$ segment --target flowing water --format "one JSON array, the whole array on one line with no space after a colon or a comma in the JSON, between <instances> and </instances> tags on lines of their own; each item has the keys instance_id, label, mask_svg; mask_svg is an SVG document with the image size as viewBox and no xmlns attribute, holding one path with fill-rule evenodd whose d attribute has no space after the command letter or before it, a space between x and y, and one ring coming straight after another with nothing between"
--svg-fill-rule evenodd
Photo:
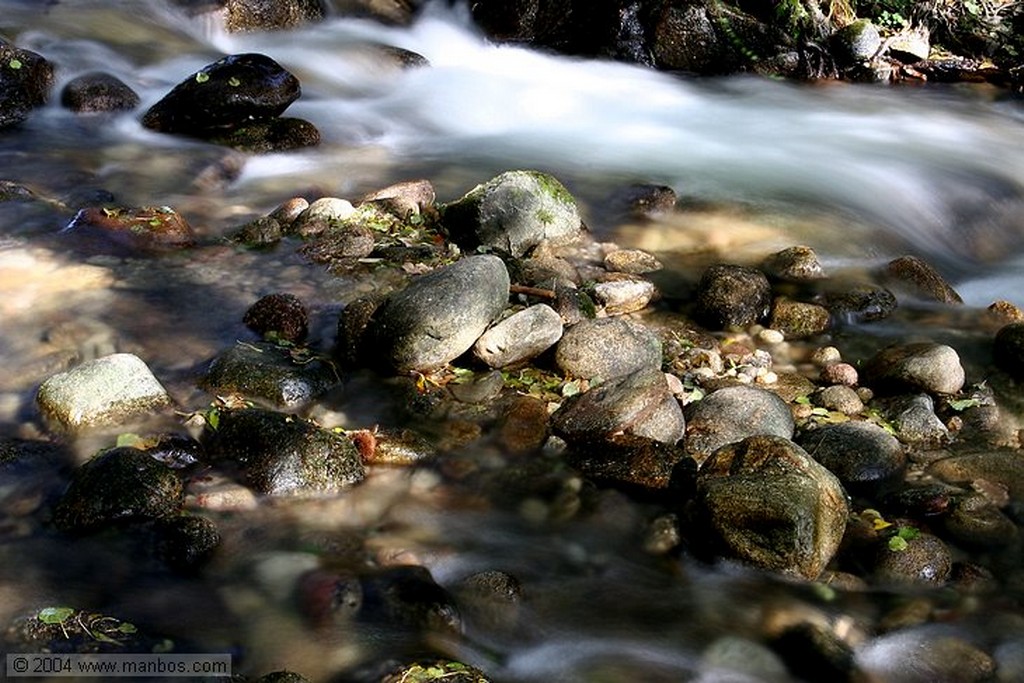
<instances>
[{"instance_id":1,"label":"flowing water","mask_svg":"<svg viewBox=\"0 0 1024 683\"><path fill-rule=\"evenodd\" d=\"M222 239L232 228L294 195L355 197L398 180L429 177L443 202L511 167L553 172L576 194L597 237L660 250L671 267L674 252L713 250L718 258L747 260L795 243L813 246L830 269L866 269L906 252L921 255L944 271L972 308L1004 298L1024 307L1024 108L1020 99L980 88L795 85L743 77L697 81L613 62L575 60L490 44L469 26L464 10L430 7L411 27L395 28L341 17L288 33L228 35L206 18L188 18L161 2L66 0L52 3L0 0L0 35L55 62L58 86L92 69L114 73L142 95L142 109L117 116L75 116L53 101L16 129L0 132L0 177L22 183L53 203L0 202L0 429L4 435L34 435L32 395L41 380L72 362L122 349L141 355L184 408L199 409L211 399L194 388L195 370L243 333L239 321L249 304L270 291L292 291L311 308L316 336L329 346L338 309L359 294L358 283L335 277L295 256L293 244L267 253L237 251ZM288 665L317 679L367 656L346 637L314 634L298 620L288 600L273 600L262 572L294 528L368 531L380 547L412 553L446 586L477 570L500 568L517 575L528 598L515 633L489 637L485 628L467 641L443 645L454 655L483 666L498 680L680 680L698 670L702 650L716 638L761 633L766 615L811 609L827 620L865 607L821 607L802 589L739 570L692 567L646 556L637 540L649 511L609 492L588 516L567 523L544 521L533 506L505 513L476 504L470 491L441 494L431 476L384 473L341 500L222 519L227 542L215 579L153 585L123 566L131 561L86 548L63 549L6 520L0 618L56 600L125 614L175 635L243 649L250 674ZM144 130L139 114L185 77L227 53L267 53L299 77L304 95L287 112L315 123L324 139L317 149L254 158ZM185 215L201 238L187 253L135 258L94 253L68 244L60 232L71 216L58 203L108 190L126 205L170 205ZM626 220L608 197L635 182L670 185L691 209L641 223ZM370 48L375 43L407 48L428 58L429 68L401 69ZM349 399L345 409L374 420L374 407ZM959 333L952 318L936 333ZM570 494L579 481L561 483Z\"/></svg>"}]
</instances>

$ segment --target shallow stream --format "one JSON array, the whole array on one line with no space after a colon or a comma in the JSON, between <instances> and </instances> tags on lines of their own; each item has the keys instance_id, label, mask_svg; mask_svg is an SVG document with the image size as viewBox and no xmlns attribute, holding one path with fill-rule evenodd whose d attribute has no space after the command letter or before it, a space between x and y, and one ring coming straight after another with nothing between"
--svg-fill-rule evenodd
<instances>
[{"instance_id":1,"label":"shallow stream","mask_svg":"<svg viewBox=\"0 0 1024 683\"><path fill-rule=\"evenodd\" d=\"M106 189L126 205L168 205L180 210L200 236L200 245L183 253L131 258L69 247L60 232L71 216L57 206L0 202L0 435L36 437L32 399L39 382L77 360L127 350L142 357L185 409L201 409L212 399L194 387L196 371L222 348L247 334L240 322L245 309L264 294L283 290L297 295L312 311L315 337L329 348L340 307L360 294L358 284L305 262L288 243L270 252L241 252L223 239L233 228L294 196L354 198L396 181L423 177L434 182L440 202L453 199L505 169L530 168L552 172L577 196L597 237L658 251L670 268L686 269L694 253L743 263L794 243L812 246L831 270L865 270L908 252L924 257L947 275L973 311L1002 298L1024 307L1024 101L987 88L789 84L745 77L698 81L615 63L567 59L487 43L460 12L432 7L412 26L398 29L341 17L285 34L226 35L210 22L186 17L160 2L68 0L52 3L0 0L0 35L57 64L56 92L71 78L94 69L114 73L142 95L141 109L117 117L75 115L60 107L58 96L18 128L0 132L0 176L60 202ZM337 501L264 507L221 520L225 554L209 579L156 583L127 558L88 546L63 548L5 507L0 539L0 622L45 603L73 603L121 615L177 637L243 651L247 674L291 667L316 680L366 659L373 646L344 631L328 635L309 630L288 600L275 598L268 553L298 553L295 535L353 533L387 553L411 553L446 587L475 571L500 568L518 577L526 599L515 634L489 638L486 630L439 646L502 681L683 680L696 675L706 646L720 637L760 634L766 620L795 610L843 620L877 610L869 596L860 604L824 604L808 589L735 568L697 566L644 553L641 541L651 510L612 492L596 494L590 512L564 522L544 503L492 507L475 492L440 484L436 474L384 471ZM243 52L267 53L300 78L304 95L287 112L315 123L324 139L317 149L255 157L144 130L140 113L188 75L225 54ZM679 212L648 221L626 219L611 198L633 182L670 185L682 199ZM904 320L881 327L885 334L970 337L978 332L969 314ZM367 46L383 42L426 56L430 67L402 70ZM378 418L374 406L349 397L344 406L363 427ZM484 452L460 455L485 469L505 456ZM956 626L983 635L981 620L967 614ZM569 498L578 481L563 481Z\"/></svg>"}]
</instances>

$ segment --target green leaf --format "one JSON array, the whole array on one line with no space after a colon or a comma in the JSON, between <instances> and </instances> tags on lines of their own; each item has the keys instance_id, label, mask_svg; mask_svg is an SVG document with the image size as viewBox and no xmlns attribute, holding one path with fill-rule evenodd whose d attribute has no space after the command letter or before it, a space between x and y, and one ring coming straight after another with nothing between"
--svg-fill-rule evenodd
<instances>
[{"instance_id":1,"label":"green leaf","mask_svg":"<svg viewBox=\"0 0 1024 683\"><path fill-rule=\"evenodd\" d=\"M969 398L967 399L958 399L949 401L949 407L956 411L960 412L973 407L981 406L981 401L976 398Z\"/></svg>"},{"instance_id":2,"label":"green leaf","mask_svg":"<svg viewBox=\"0 0 1024 683\"><path fill-rule=\"evenodd\" d=\"M561 395L566 398L580 394L580 382L577 380L573 380L565 383L561 388Z\"/></svg>"},{"instance_id":3,"label":"green leaf","mask_svg":"<svg viewBox=\"0 0 1024 683\"><path fill-rule=\"evenodd\" d=\"M206 421L210 428L214 430L218 429L219 423L219 410L213 409L208 411L206 415Z\"/></svg>"},{"instance_id":4,"label":"green leaf","mask_svg":"<svg viewBox=\"0 0 1024 683\"><path fill-rule=\"evenodd\" d=\"M69 607L47 607L39 611L37 616L40 621L46 624L61 624L74 614L75 610Z\"/></svg>"},{"instance_id":5,"label":"green leaf","mask_svg":"<svg viewBox=\"0 0 1024 683\"><path fill-rule=\"evenodd\" d=\"M22 68L23 64L21 61L16 58L13 58L9 60L8 64L11 69L18 70Z\"/></svg>"},{"instance_id":6,"label":"green leaf","mask_svg":"<svg viewBox=\"0 0 1024 683\"><path fill-rule=\"evenodd\" d=\"M889 538L888 545L889 549L894 552L901 552L906 550L909 545L907 540L898 535Z\"/></svg>"},{"instance_id":7,"label":"green leaf","mask_svg":"<svg viewBox=\"0 0 1024 683\"><path fill-rule=\"evenodd\" d=\"M897 536L907 541L913 540L919 536L920 532L919 530L913 527L905 526L900 526L897 532Z\"/></svg>"},{"instance_id":8,"label":"green leaf","mask_svg":"<svg viewBox=\"0 0 1024 683\"><path fill-rule=\"evenodd\" d=\"M228 81L229 86L233 87L237 87L241 85L241 81L237 78L235 77L231 77Z\"/></svg>"},{"instance_id":9,"label":"green leaf","mask_svg":"<svg viewBox=\"0 0 1024 683\"><path fill-rule=\"evenodd\" d=\"M209 75L205 72L201 71L196 73L195 78L196 82L201 84L205 83L210 79Z\"/></svg>"},{"instance_id":10,"label":"green leaf","mask_svg":"<svg viewBox=\"0 0 1024 683\"><path fill-rule=\"evenodd\" d=\"M139 435L132 433L124 433L117 436L116 447L133 447L140 443L142 440Z\"/></svg>"},{"instance_id":11,"label":"green leaf","mask_svg":"<svg viewBox=\"0 0 1024 683\"><path fill-rule=\"evenodd\" d=\"M118 626L117 631L123 634L132 634L136 633L138 629L134 624L127 622L123 622Z\"/></svg>"}]
</instances>

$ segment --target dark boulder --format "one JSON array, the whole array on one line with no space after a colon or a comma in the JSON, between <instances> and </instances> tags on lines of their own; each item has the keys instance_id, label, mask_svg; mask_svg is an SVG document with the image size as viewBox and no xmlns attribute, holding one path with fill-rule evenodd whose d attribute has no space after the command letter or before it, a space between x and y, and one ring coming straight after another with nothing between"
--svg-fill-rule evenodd
<instances>
[{"instance_id":1,"label":"dark boulder","mask_svg":"<svg viewBox=\"0 0 1024 683\"><path fill-rule=\"evenodd\" d=\"M274 293L261 298L246 311L243 321L247 327L263 337L285 340L292 343L301 343L308 335L308 314L304 305L296 296L286 293Z\"/></svg>"},{"instance_id":2,"label":"dark boulder","mask_svg":"<svg viewBox=\"0 0 1024 683\"><path fill-rule=\"evenodd\" d=\"M765 274L761 271L750 267L735 265L714 265L704 272L697 286L695 315L700 323L711 329L724 329L732 327L746 327L765 318L771 308L772 296L770 284Z\"/></svg>"},{"instance_id":3,"label":"dark boulder","mask_svg":"<svg viewBox=\"0 0 1024 683\"><path fill-rule=\"evenodd\" d=\"M61 106L78 113L113 112L131 110L139 105L140 97L135 91L115 76L102 72L91 72L77 77L68 82L61 91Z\"/></svg>"},{"instance_id":4,"label":"dark boulder","mask_svg":"<svg viewBox=\"0 0 1024 683\"><path fill-rule=\"evenodd\" d=\"M237 394L251 398L262 399L282 407L297 407L324 393L338 382L338 376L334 367L328 360L320 358L303 348L296 348L264 342L248 343L239 342L223 352L212 361L206 374L201 381L201 386L212 393L221 394Z\"/></svg>"},{"instance_id":5,"label":"dark boulder","mask_svg":"<svg viewBox=\"0 0 1024 683\"><path fill-rule=\"evenodd\" d=\"M43 105L47 102L54 80L54 66L39 54L18 48L0 39L0 130L24 121L32 110Z\"/></svg>"},{"instance_id":6,"label":"dark boulder","mask_svg":"<svg viewBox=\"0 0 1024 683\"><path fill-rule=\"evenodd\" d=\"M827 425L806 433L799 440L800 445L821 464L835 474L852 494L874 495L886 486L900 482L907 463L906 455L897 439L880 427L872 423L851 421L837 424Z\"/></svg>"}]
</instances>

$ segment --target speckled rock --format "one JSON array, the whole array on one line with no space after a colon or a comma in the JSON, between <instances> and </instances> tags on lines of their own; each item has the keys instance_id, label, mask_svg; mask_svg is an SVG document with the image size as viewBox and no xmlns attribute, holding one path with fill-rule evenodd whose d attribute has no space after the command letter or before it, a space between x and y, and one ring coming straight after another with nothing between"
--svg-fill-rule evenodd
<instances>
[{"instance_id":1,"label":"speckled rock","mask_svg":"<svg viewBox=\"0 0 1024 683\"><path fill-rule=\"evenodd\" d=\"M949 578L952 567L952 557L948 546L936 536L926 533L920 533L904 543L896 546L884 541L878 545L873 568L874 580L884 585L941 585Z\"/></svg>"},{"instance_id":2,"label":"speckled rock","mask_svg":"<svg viewBox=\"0 0 1024 683\"><path fill-rule=\"evenodd\" d=\"M1002 667L998 673L992 656L962 638L950 635L948 630L932 628L904 629L872 638L856 651L856 662L858 667L870 680L889 681L896 683L928 683L932 682L983 683L995 680L1006 683L1016 679L1002 677Z\"/></svg>"},{"instance_id":3,"label":"speckled rock","mask_svg":"<svg viewBox=\"0 0 1024 683\"><path fill-rule=\"evenodd\" d=\"M990 482L1005 488L1011 499L1018 502L1024 501L1024 455L1017 449L991 450L974 453L953 456L937 460L928 466L927 473L945 482L970 486L974 482Z\"/></svg>"},{"instance_id":4,"label":"speckled rock","mask_svg":"<svg viewBox=\"0 0 1024 683\"><path fill-rule=\"evenodd\" d=\"M260 409L220 410L216 429L207 430L205 444L212 460L234 463L243 473L245 482L258 492L272 495L291 494L312 494L338 491L364 479L365 472L356 447L350 439L294 416Z\"/></svg>"},{"instance_id":5,"label":"speckled rock","mask_svg":"<svg viewBox=\"0 0 1024 683\"><path fill-rule=\"evenodd\" d=\"M937 445L946 442L950 436L948 429L935 413L934 399L924 393L916 395L900 397L895 399L887 412L890 416L890 421L899 439L906 443Z\"/></svg>"},{"instance_id":6,"label":"speckled rock","mask_svg":"<svg viewBox=\"0 0 1024 683\"><path fill-rule=\"evenodd\" d=\"M813 249L806 246L794 246L782 250L771 255L765 259L761 266L762 270L771 277L782 281L803 282L818 280L825 278L826 274L822 265Z\"/></svg>"},{"instance_id":7,"label":"speckled rock","mask_svg":"<svg viewBox=\"0 0 1024 683\"><path fill-rule=\"evenodd\" d=\"M879 286L867 284L846 287L838 291L826 292L825 305L838 320L861 323L879 320L886 318L897 308L897 299L889 290Z\"/></svg>"},{"instance_id":8,"label":"speckled rock","mask_svg":"<svg viewBox=\"0 0 1024 683\"><path fill-rule=\"evenodd\" d=\"M131 354L119 353L86 362L67 371L52 376L42 383L35 399L41 413L48 423L61 430L74 431L95 426L122 425L170 406L172 401L166 391L141 359Z\"/></svg>"},{"instance_id":9,"label":"speckled rock","mask_svg":"<svg viewBox=\"0 0 1024 683\"><path fill-rule=\"evenodd\" d=\"M550 175L534 171L508 171L475 188L458 200L441 207L442 221L452 240L468 251L482 246L496 249L513 256L522 256L542 242L563 243L573 242L580 235L582 223L575 200L562 184Z\"/></svg>"},{"instance_id":10,"label":"speckled rock","mask_svg":"<svg viewBox=\"0 0 1024 683\"><path fill-rule=\"evenodd\" d=\"M593 291L595 300L603 309L606 315L612 316L639 311L647 307L657 293L656 288L652 282L638 277L619 274L610 274L609 278L594 285Z\"/></svg>"},{"instance_id":11,"label":"speckled rock","mask_svg":"<svg viewBox=\"0 0 1024 683\"><path fill-rule=\"evenodd\" d=\"M660 270L663 266L655 256L645 251L634 249L618 249L606 254L604 261L605 267L611 271L640 275Z\"/></svg>"},{"instance_id":12,"label":"speckled rock","mask_svg":"<svg viewBox=\"0 0 1024 683\"><path fill-rule=\"evenodd\" d=\"M223 10L226 30L232 33L243 32L290 29L308 23L320 21L324 18L325 10L323 0L227 0L224 4Z\"/></svg>"},{"instance_id":13,"label":"speckled rock","mask_svg":"<svg viewBox=\"0 0 1024 683\"><path fill-rule=\"evenodd\" d=\"M338 383L339 379L336 368L328 360L319 358L307 351L265 342L240 342L215 357L199 384L212 394L236 394L255 399L262 399L280 407L298 407L320 395Z\"/></svg>"},{"instance_id":14,"label":"speckled rock","mask_svg":"<svg viewBox=\"0 0 1024 683\"><path fill-rule=\"evenodd\" d=\"M884 348L866 362L861 373L861 380L875 390L894 391L918 390L936 394L954 394L964 386L965 372L957 352L949 346L925 342L904 344L897 344Z\"/></svg>"},{"instance_id":15,"label":"speckled rock","mask_svg":"<svg viewBox=\"0 0 1024 683\"><path fill-rule=\"evenodd\" d=\"M841 59L846 66L870 60L878 51L883 41L878 30L869 19L859 19L838 30L832 37L831 41L837 57Z\"/></svg>"},{"instance_id":16,"label":"speckled rock","mask_svg":"<svg viewBox=\"0 0 1024 683\"><path fill-rule=\"evenodd\" d=\"M733 265L717 265L709 268L704 272L697 286L695 315L699 322L711 329L724 329L732 327L746 327L766 317L771 305L771 287L763 271L743 266Z\"/></svg>"},{"instance_id":17,"label":"speckled rock","mask_svg":"<svg viewBox=\"0 0 1024 683\"><path fill-rule=\"evenodd\" d=\"M560 316L551 307L544 304L538 304L522 310L502 320L487 330L473 346L474 355L490 367L499 368L536 357L558 342L563 333L563 324Z\"/></svg>"},{"instance_id":18,"label":"speckled rock","mask_svg":"<svg viewBox=\"0 0 1024 683\"><path fill-rule=\"evenodd\" d=\"M555 361L559 369L570 377L607 380L648 369L660 368L662 349L659 339L644 326L621 318L605 318L581 321L566 330L556 348Z\"/></svg>"},{"instance_id":19,"label":"speckled rock","mask_svg":"<svg viewBox=\"0 0 1024 683\"><path fill-rule=\"evenodd\" d=\"M782 437L764 435L751 437L716 450L701 466L697 474L693 531L703 535L700 541L713 553L735 558L761 568L810 579L817 578L836 552L845 531L849 512L846 495L838 479L794 443Z\"/></svg>"},{"instance_id":20,"label":"speckled rock","mask_svg":"<svg viewBox=\"0 0 1024 683\"><path fill-rule=\"evenodd\" d=\"M903 288L910 294L919 298L949 304L962 304L963 300L955 290L941 275L934 267L918 257L912 256L903 256L889 262L886 267L886 275L895 285Z\"/></svg>"},{"instance_id":21,"label":"speckled rock","mask_svg":"<svg viewBox=\"0 0 1024 683\"><path fill-rule=\"evenodd\" d=\"M295 343L303 342L308 333L308 314L304 305L296 296L286 293L275 293L260 298L244 313L243 322L247 327L263 337L269 337Z\"/></svg>"},{"instance_id":22,"label":"speckled rock","mask_svg":"<svg viewBox=\"0 0 1024 683\"><path fill-rule=\"evenodd\" d=\"M773 435L785 438L792 438L795 427L793 416L787 404L774 393L756 387L734 386L715 390L700 401L690 404L686 410L686 434L685 447L688 454L701 464L713 451L725 445L759 434Z\"/></svg>"},{"instance_id":23,"label":"speckled rock","mask_svg":"<svg viewBox=\"0 0 1024 683\"><path fill-rule=\"evenodd\" d=\"M477 255L464 258L449 266L440 268L412 281L406 288L389 296L375 310L367 326L364 338L367 347L384 366L398 372L435 369L455 359L470 348L504 309L508 302L510 283L508 273L502 261L493 255Z\"/></svg>"},{"instance_id":24,"label":"speckled rock","mask_svg":"<svg viewBox=\"0 0 1024 683\"><path fill-rule=\"evenodd\" d=\"M682 439L685 429L685 422L681 408L669 389L663 373L656 369L647 369L606 381L581 394L566 399L551 418L551 426L555 433L568 441L599 441L618 432L637 435L672 445Z\"/></svg>"},{"instance_id":25,"label":"speckled rock","mask_svg":"<svg viewBox=\"0 0 1024 683\"><path fill-rule=\"evenodd\" d=\"M182 482L174 471L142 451L134 448L120 447L103 452L81 466L74 474L70 485L56 506L53 519L56 527L62 531L76 533L92 531L111 524L145 521L174 515L180 511L184 503L184 490Z\"/></svg>"},{"instance_id":26,"label":"speckled rock","mask_svg":"<svg viewBox=\"0 0 1024 683\"><path fill-rule=\"evenodd\" d=\"M27 119L32 110L45 104L54 82L54 66L42 56L34 52L16 47L0 38L0 130L22 122Z\"/></svg>"},{"instance_id":27,"label":"speckled rock","mask_svg":"<svg viewBox=\"0 0 1024 683\"><path fill-rule=\"evenodd\" d=\"M567 462L587 478L604 485L613 486L638 495L655 495L667 493L672 485L673 473L678 463L687 457L683 449L670 443L623 433L598 444L584 444L577 448L570 448L566 455Z\"/></svg>"},{"instance_id":28,"label":"speckled rock","mask_svg":"<svg viewBox=\"0 0 1024 683\"><path fill-rule=\"evenodd\" d=\"M892 485L900 481L907 463L906 455L898 441L882 428L870 422L852 421L843 423L826 425L802 435L799 444L820 463L836 475L843 484L851 493L872 495L888 485Z\"/></svg>"},{"instance_id":29,"label":"speckled rock","mask_svg":"<svg viewBox=\"0 0 1024 683\"><path fill-rule=\"evenodd\" d=\"M78 113L114 112L132 110L140 104L140 97L135 91L114 75L102 72L91 72L76 77L68 82L61 91L61 106Z\"/></svg>"},{"instance_id":30,"label":"speckled rock","mask_svg":"<svg viewBox=\"0 0 1024 683\"><path fill-rule=\"evenodd\" d=\"M848 386L837 384L821 389L815 396L815 402L822 407L848 415L856 415L864 411L864 405L862 400L855 390Z\"/></svg>"},{"instance_id":31,"label":"speckled rock","mask_svg":"<svg viewBox=\"0 0 1024 683\"><path fill-rule=\"evenodd\" d=\"M777 297L774 302L768 324L773 329L781 331L787 339L804 338L824 333L830 326L830 314L827 308L815 304L796 301L783 297Z\"/></svg>"}]
</instances>

